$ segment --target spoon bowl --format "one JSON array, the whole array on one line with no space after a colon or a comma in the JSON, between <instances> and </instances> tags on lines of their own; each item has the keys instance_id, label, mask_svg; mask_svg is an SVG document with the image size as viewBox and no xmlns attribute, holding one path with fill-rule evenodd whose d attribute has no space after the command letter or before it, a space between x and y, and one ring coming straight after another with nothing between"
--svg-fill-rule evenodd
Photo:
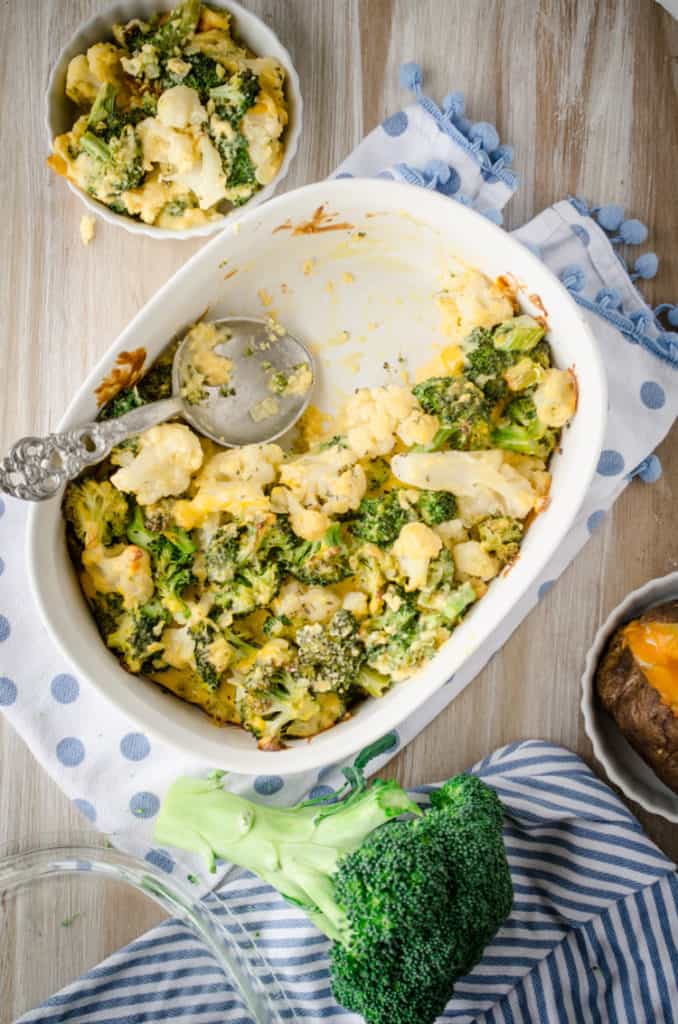
<instances>
[{"instance_id":1,"label":"spoon bowl","mask_svg":"<svg viewBox=\"0 0 678 1024\"><path fill-rule=\"evenodd\" d=\"M184 383L194 354L190 347L190 331L175 351L172 372L172 397L141 406L117 418L87 423L66 432L19 439L0 463L0 491L23 500L42 501L54 497L66 482L76 477L87 467L102 461L116 444L180 415L199 432L227 448L273 440L289 430L297 421L307 407L315 380L313 357L304 345L273 320L229 317L212 322L215 327L224 328L223 339L215 347L216 355L228 358L232 364L227 386L212 386L201 382L199 397L186 398ZM292 374L305 369L302 387L294 387Z\"/></svg>"},{"instance_id":2,"label":"spoon bowl","mask_svg":"<svg viewBox=\"0 0 678 1024\"><path fill-rule=\"evenodd\" d=\"M226 394L222 387L205 385L203 398L198 402L183 401L182 416L196 430L223 446L234 447L271 441L279 437L293 427L308 406L316 375L313 357L305 345L273 320L239 317L226 317L209 323L224 330L224 340L215 347L215 354L231 359L232 369ZM191 358L189 342L188 337L181 342L174 357L173 372L173 393L180 396L185 372ZM311 377L305 390L285 390L283 383L302 366L307 366ZM276 380L281 384L277 391L271 386Z\"/></svg>"}]
</instances>

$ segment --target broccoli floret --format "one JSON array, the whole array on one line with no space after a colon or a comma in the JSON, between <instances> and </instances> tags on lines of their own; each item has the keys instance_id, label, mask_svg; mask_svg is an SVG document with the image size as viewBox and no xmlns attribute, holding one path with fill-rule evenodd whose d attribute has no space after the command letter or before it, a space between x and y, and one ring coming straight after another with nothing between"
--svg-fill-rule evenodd
<instances>
[{"instance_id":1,"label":"broccoli floret","mask_svg":"<svg viewBox=\"0 0 678 1024\"><path fill-rule=\"evenodd\" d=\"M268 606L279 590L281 579L279 564L272 562L266 565L259 562L253 562L252 564L239 567L233 579L223 584L214 594L215 603L220 608L230 612L234 615L246 615L259 608Z\"/></svg>"},{"instance_id":2,"label":"broccoli floret","mask_svg":"<svg viewBox=\"0 0 678 1024\"><path fill-rule=\"evenodd\" d=\"M368 619L362 624L360 634L367 651L367 661L369 666L388 676L408 664L411 656L420 661L414 650L416 637L419 627L419 612L413 595L406 593L396 585L391 585L387 588L384 598L384 608L381 613Z\"/></svg>"},{"instance_id":3,"label":"broccoli floret","mask_svg":"<svg viewBox=\"0 0 678 1024\"><path fill-rule=\"evenodd\" d=\"M430 445L431 450L437 450L446 444L451 448L465 450L490 448L490 407L483 392L473 382L462 377L432 377L415 386L413 393L425 411L438 417L442 427Z\"/></svg>"},{"instance_id":4,"label":"broccoli floret","mask_svg":"<svg viewBox=\"0 0 678 1024\"><path fill-rule=\"evenodd\" d=\"M348 783L332 803L306 802L290 809L257 805L223 789L218 779L179 778L171 787L158 816L155 837L162 845L203 853L213 871L218 857L255 872L307 915L331 940L331 978L334 997L347 1009L362 1015L367 1024L433 1024L453 994L455 982L472 968L512 907L513 891L502 835L502 807L494 791L475 776L457 776L431 795L431 808L424 813L393 780L365 783L364 764L386 747L383 741L366 750L345 773ZM247 821L247 835L239 826Z\"/></svg>"},{"instance_id":5,"label":"broccoli floret","mask_svg":"<svg viewBox=\"0 0 678 1024\"><path fill-rule=\"evenodd\" d=\"M516 361L513 353L499 351L494 346L489 332L478 328L466 341L475 345L467 354L464 375L481 389L490 402L495 402L503 398L507 393L508 389L504 374L509 367Z\"/></svg>"},{"instance_id":6,"label":"broccoli floret","mask_svg":"<svg viewBox=\"0 0 678 1024\"><path fill-rule=\"evenodd\" d=\"M397 538L402 528L411 517L407 510L400 503L397 490L374 498L363 498L350 525L351 532L363 540L383 546L393 543Z\"/></svg>"},{"instance_id":7,"label":"broccoli floret","mask_svg":"<svg viewBox=\"0 0 678 1024\"><path fill-rule=\"evenodd\" d=\"M179 527L173 526L157 531L150 530L141 507L136 505L133 518L127 530L127 535L130 542L146 550L151 556L154 582L158 598L173 611L176 609L176 601L181 599L182 591L194 581L192 569L196 546L187 532Z\"/></svg>"},{"instance_id":8,"label":"broccoli floret","mask_svg":"<svg viewBox=\"0 0 678 1024\"><path fill-rule=\"evenodd\" d=\"M80 139L80 149L93 159L93 169L86 183L87 191L102 202L107 203L119 197L121 193L138 187L142 182L144 175L141 144L138 136L132 124L126 124L118 134L111 135L107 141L90 131L85 132Z\"/></svg>"},{"instance_id":9,"label":"broccoli floret","mask_svg":"<svg viewBox=\"0 0 678 1024\"><path fill-rule=\"evenodd\" d=\"M204 620L191 630L194 646L194 657L197 673L201 679L210 690L216 690L231 659L232 649L225 637L211 621Z\"/></svg>"},{"instance_id":10,"label":"broccoli floret","mask_svg":"<svg viewBox=\"0 0 678 1024\"><path fill-rule=\"evenodd\" d=\"M546 340L542 340L530 351L530 359L543 369L549 369L552 365L552 357L550 345Z\"/></svg>"},{"instance_id":11,"label":"broccoli floret","mask_svg":"<svg viewBox=\"0 0 678 1024\"><path fill-rule=\"evenodd\" d=\"M348 549L343 537L340 524L336 523L330 526L321 540L301 543L291 552L285 563L287 571L301 581L310 585L326 585L338 582L352 574L348 560Z\"/></svg>"},{"instance_id":12,"label":"broccoli floret","mask_svg":"<svg viewBox=\"0 0 678 1024\"><path fill-rule=\"evenodd\" d=\"M158 53L166 57L180 54L183 47L196 30L200 15L201 4L200 0L185 0L172 11L167 19L150 33L141 39L141 43L150 43Z\"/></svg>"},{"instance_id":13,"label":"broccoli floret","mask_svg":"<svg viewBox=\"0 0 678 1024\"><path fill-rule=\"evenodd\" d=\"M518 555L524 532L524 526L519 520L508 517L498 516L489 518L479 523L476 528L479 541L488 553L492 554L504 564L510 562Z\"/></svg>"},{"instance_id":14,"label":"broccoli floret","mask_svg":"<svg viewBox=\"0 0 678 1024\"><path fill-rule=\"evenodd\" d=\"M210 96L214 102L216 115L221 119L229 121L233 127L237 129L243 117L256 101L260 91L260 83L255 73L249 69L245 69L234 74L223 84L215 83L216 87L210 88Z\"/></svg>"},{"instance_id":15,"label":"broccoli floret","mask_svg":"<svg viewBox=\"0 0 678 1024\"><path fill-rule=\"evenodd\" d=\"M129 516L128 499L108 481L98 482L92 478L70 482L65 491L63 506L63 514L83 548L99 544L108 546L124 539Z\"/></svg>"},{"instance_id":16,"label":"broccoli floret","mask_svg":"<svg viewBox=\"0 0 678 1024\"><path fill-rule=\"evenodd\" d=\"M192 88L198 92L202 102L206 103L209 99L211 90L223 83L225 75L225 69L220 63L201 52L191 54L183 53L180 61L190 65L190 70L183 74L178 74L165 66L161 84L164 89L180 84Z\"/></svg>"},{"instance_id":17,"label":"broccoli floret","mask_svg":"<svg viewBox=\"0 0 678 1024\"><path fill-rule=\"evenodd\" d=\"M499 324L493 331L493 343L496 349L503 351L524 353L532 350L541 340L545 333L544 327L531 316L523 314Z\"/></svg>"},{"instance_id":18,"label":"broccoli floret","mask_svg":"<svg viewBox=\"0 0 678 1024\"><path fill-rule=\"evenodd\" d=\"M226 177L226 184L228 189L243 189L241 195L232 200L235 206L246 200L257 189L256 170L250 156L247 140L239 132L228 138L224 133L213 136L213 141L220 155L223 169Z\"/></svg>"},{"instance_id":19,"label":"broccoli floret","mask_svg":"<svg viewBox=\"0 0 678 1024\"><path fill-rule=\"evenodd\" d=\"M171 382L172 366L171 360L156 363L148 370L137 384L124 388L103 406L96 418L101 421L116 418L145 404L167 398L171 396L172 386Z\"/></svg>"},{"instance_id":20,"label":"broccoli floret","mask_svg":"<svg viewBox=\"0 0 678 1024\"><path fill-rule=\"evenodd\" d=\"M284 746L283 739L288 729L294 722L311 720L318 714L319 706L317 699L309 693L308 683L297 674L285 668L257 663L247 675L238 697L238 712L242 726L256 736L260 749L277 750Z\"/></svg>"},{"instance_id":21,"label":"broccoli floret","mask_svg":"<svg viewBox=\"0 0 678 1024\"><path fill-rule=\"evenodd\" d=\"M153 601L131 611L124 612L117 624L117 629L106 637L107 646L116 651L125 667L135 675L165 666L160 656L163 649L162 634L169 617L160 603Z\"/></svg>"},{"instance_id":22,"label":"broccoli floret","mask_svg":"<svg viewBox=\"0 0 678 1024\"><path fill-rule=\"evenodd\" d=\"M317 692L334 691L344 698L354 685L360 669L366 657L365 647L358 638L358 624L355 618L349 611L341 609L334 614L327 626L316 623L304 626L296 634L296 643L299 649L297 661L298 672L307 682L310 688Z\"/></svg>"},{"instance_id":23,"label":"broccoli floret","mask_svg":"<svg viewBox=\"0 0 678 1024\"><path fill-rule=\"evenodd\" d=\"M503 415L492 432L492 446L514 451L521 454L532 455L544 459L548 458L556 446L558 437L557 432L543 424L539 418L533 399L529 394L522 394L512 400L505 409Z\"/></svg>"},{"instance_id":24,"label":"broccoli floret","mask_svg":"<svg viewBox=\"0 0 678 1024\"><path fill-rule=\"evenodd\" d=\"M444 491L423 491L418 498L416 505L417 511L420 517L425 524L432 526L454 519L457 514L456 500L451 493Z\"/></svg>"},{"instance_id":25,"label":"broccoli floret","mask_svg":"<svg viewBox=\"0 0 678 1024\"><path fill-rule=\"evenodd\" d=\"M264 635L270 638L289 636L291 633L292 622L287 615L283 614L278 616L273 615L269 615L265 621L262 627Z\"/></svg>"},{"instance_id":26,"label":"broccoli floret","mask_svg":"<svg viewBox=\"0 0 678 1024\"><path fill-rule=\"evenodd\" d=\"M109 635L117 629L120 618L124 613L122 596L117 593L97 593L87 599L102 637L105 642Z\"/></svg>"},{"instance_id":27,"label":"broccoli floret","mask_svg":"<svg viewBox=\"0 0 678 1024\"><path fill-rule=\"evenodd\" d=\"M478 596L471 582L466 582L455 588L451 581L419 596L419 605L428 612L435 614L441 627L448 630L457 623L468 607L476 601ZM430 615L426 620L430 627L435 621Z\"/></svg>"},{"instance_id":28,"label":"broccoli floret","mask_svg":"<svg viewBox=\"0 0 678 1024\"><path fill-rule=\"evenodd\" d=\"M269 604L279 589L281 573L278 561L269 557L278 541L284 542L282 529L276 526L264 531L253 525L247 524L229 523L219 529L209 542L205 556L208 581L218 585L214 600L220 608L231 611L234 615L242 615Z\"/></svg>"}]
</instances>

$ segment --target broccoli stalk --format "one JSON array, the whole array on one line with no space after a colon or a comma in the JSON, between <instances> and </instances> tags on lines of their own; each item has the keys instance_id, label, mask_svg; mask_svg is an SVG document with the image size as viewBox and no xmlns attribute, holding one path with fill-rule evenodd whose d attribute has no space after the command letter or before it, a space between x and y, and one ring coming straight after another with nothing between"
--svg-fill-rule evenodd
<instances>
[{"instance_id":1,"label":"broccoli stalk","mask_svg":"<svg viewBox=\"0 0 678 1024\"><path fill-rule=\"evenodd\" d=\"M361 1014L369 1024L433 1024L452 995L455 981L470 970L512 907L512 885L502 838L502 807L494 791L474 776L458 775L431 796L431 809L424 814L394 780L365 783L364 765L385 747L384 740L363 752L352 768L344 769L348 782L331 805L312 800L291 808L264 807L223 790L219 779L179 778L169 790L159 814L155 836L160 843L203 854L213 871L218 857L253 871L306 914L334 942L331 952L333 993L342 1006Z\"/></svg>"}]
</instances>

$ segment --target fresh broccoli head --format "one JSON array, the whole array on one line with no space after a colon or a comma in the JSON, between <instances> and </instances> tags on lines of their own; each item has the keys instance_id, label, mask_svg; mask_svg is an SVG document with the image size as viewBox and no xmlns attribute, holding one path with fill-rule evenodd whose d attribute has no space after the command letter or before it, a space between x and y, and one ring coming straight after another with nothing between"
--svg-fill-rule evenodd
<instances>
[{"instance_id":1,"label":"fresh broccoli head","mask_svg":"<svg viewBox=\"0 0 678 1024\"><path fill-rule=\"evenodd\" d=\"M478 539L486 551L496 557L504 564L513 560L519 552L524 532L524 527L521 521L508 517L498 516L486 519L479 523L477 527Z\"/></svg>"},{"instance_id":2,"label":"fresh broccoli head","mask_svg":"<svg viewBox=\"0 0 678 1024\"><path fill-rule=\"evenodd\" d=\"M316 692L333 691L345 697L355 683L366 655L364 646L358 637L358 623L350 612L340 608L325 627L318 622L304 626L296 634L296 643L298 647L297 668L299 675L305 679L309 688Z\"/></svg>"},{"instance_id":3,"label":"fresh broccoli head","mask_svg":"<svg viewBox=\"0 0 678 1024\"><path fill-rule=\"evenodd\" d=\"M255 73L248 68L231 75L229 80L210 89L210 96L214 103L217 115L220 119L229 121L234 128L238 127L242 119L247 112L255 103L260 91L260 83Z\"/></svg>"},{"instance_id":4,"label":"fresh broccoli head","mask_svg":"<svg viewBox=\"0 0 678 1024\"><path fill-rule=\"evenodd\" d=\"M367 1024L433 1024L450 1000L456 980L469 972L510 911L514 895L502 837L502 807L494 791L475 776L458 775L431 796L431 808L424 813L394 781L364 782L364 763L384 749L384 742L367 749L345 773L349 782L332 803L307 802L291 808L260 806L224 790L217 779L180 778L170 789L158 816L155 839L163 845L203 853L214 871L217 857L255 872L307 915L331 940L331 977L334 996L345 1008L362 1015Z\"/></svg>"},{"instance_id":5,"label":"fresh broccoli head","mask_svg":"<svg viewBox=\"0 0 678 1024\"><path fill-rule=\"evenodd\" d=\"M434 451L444 445L461 450L490 448L490 407L482 390L471 381L461 377L438 377L430 378L415 386L413 393L425 411L438 417L442 427L429 447Z\"/></svg>"},{"instance_id":6,"label":"fresh broccoli head","mask_svg":"<svg viewBox=\"0 0 678 1024\"><path fill-rule=\"evenodd\" d=\"M320 541L308 541L297 545L288 556L285 565L288 572L304 583L311 585L326 585L338 582L352 574L349 564L347 547L342 536L341 525L336 523L329 527Z\"/></svg>"},{"instance_id":7,"label":"fresh broccoli head","mask_svg":"<svg viewBox=\"0 0 678 1024\"><path fill-rule=\"evenodd\" d=\"M118 621L116 629L106 637L107 646L116 651L125 667L131 672L137 674L165 667L161 655L163 649L162 634L169 617L160 603L153 601L134 610L124 612Z\"/></svg>"},{"instance_id":8,"label":"fresh broccoli head","mask_svg":"<svg viewBox=\"0 0 678 1024\"><path fill-rule=\"evenodd\" d=\"M83 547L88 547L98 544L108 546L124 539L129 515L127 498L108 481L98 482L91 478L70 482L66 489L63 505L64 516Z\"/></svg>"},{"instance_id":9,"label":"fresh broccoli head","mask_svg":"<svg viewBox=\"0 0 678 1024\"><path fill-rule=\"evenodd\" d=\"M362 499L354 517L350 522L350 531L363 540L383 546L393 543L397 538L402 528L411 517L408 512L400 503L397 491L392 491L378 497Z\"/></svg>"},{"instance_id":10,"label":"fresh broccoli head","mask_svg":"<svg viewBox=\"0 0 678 1024\"><path fill-rule=\"evenodd\" d=\"M513 451L520 454L531 455L544 459L549 457L557 444L557 433L546 425L539 419L534 401L529 394L521 394L510 402L492 432L492 446Z\"/></svg>"},{"instance_id":11,"label":"fresh broccoli head","mask_svg":"<svg viewBox=\"0 0 678 1024\"><path fill-rule=\"evenodd\" d=\"M456 500L450 492L444 491L422 491L417 500L416 507L419 516L426 525L433 526L454 519L457 514Z\"/></svg>"}]
</instances>

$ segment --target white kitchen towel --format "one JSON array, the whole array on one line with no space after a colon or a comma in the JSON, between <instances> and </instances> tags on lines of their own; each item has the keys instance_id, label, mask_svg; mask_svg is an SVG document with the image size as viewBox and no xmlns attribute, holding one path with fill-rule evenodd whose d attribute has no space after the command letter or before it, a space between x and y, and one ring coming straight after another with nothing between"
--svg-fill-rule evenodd
<instances>
[{"instance_id":1,"label":"white kitchen towel","mask_svg":"<svg viewBox=\"0 0 678 1024\"><path fill-rule=\"evenodd\" d=\"M640 465L643 478L651 481L660 471L656 458L649 456L671 427L678 410L678 334L663 330L632 282L634 276L651 276L657 261L651 253L638 258L635 271L628 273L615 250L619 242L643 242L646 229L612 205L589 212L581 201L562 201L545 211L514 234L541 255L546 265L561 277L585 311L607 369L610 407L607 433L595 480L573 527L546 569L490 640L429 702L392 734L392 750L372 765L373 771L420 732L480 671L585 543ZM191 761L146 734L75 675L41 626L27 583L24 549L26 506L9 499L0 502L0 706L40 762L90 821L110 836L114 844L169 871L197 871L190 857L179 865L169 852L155 848L152 838L154 819L165 790L177 775L203 772L212 768L197 756ZM461 95L452 93L439 108L421 93L421 75L416 65L406 65L403 80L417 92L417 102L379 125L338 170L337 174L393 177L428 187L473 206L496 221L516 186L509 147L501 147L495 128L484 122L473 124L465 117ZM235 790L280 804L293 803L306 793L321 794L338 777L336 767L284 780L275 774L275 754L270 756L270 774L255 778L232 776L228 784ZM678 325L675 306L660 311Z\"/></svg>"},{"instance_id":2,"label":"white kitchen towel","mask_svg":"<svg viewBox=\"0 0 678 1024\"><path fill-rule=\"evenodd\" d=\"M469 1024L673 1024L678 1021L678 882L673 865L644 834L635 818L578 757L561 747L529 740L499 749L471 769L498 792L506 812L504 836L514 889L513 910L472 971L459 981L441 1020ZM20 1019L20 1024L122 1024L180 1021L190 1024L253 1024L252 1019L205 947L186 926L171 919L118 952ZM287 904L271 887L238 868L208 904L226 924L220 900L252 938L288 998L290 1011L280 1010L284 1020L360 1024L360 1018L339 1008L331 995L327 940L298 909ZM423 807L428 805L427 786L410 794Z\"/></svg>"}]
</instances>

